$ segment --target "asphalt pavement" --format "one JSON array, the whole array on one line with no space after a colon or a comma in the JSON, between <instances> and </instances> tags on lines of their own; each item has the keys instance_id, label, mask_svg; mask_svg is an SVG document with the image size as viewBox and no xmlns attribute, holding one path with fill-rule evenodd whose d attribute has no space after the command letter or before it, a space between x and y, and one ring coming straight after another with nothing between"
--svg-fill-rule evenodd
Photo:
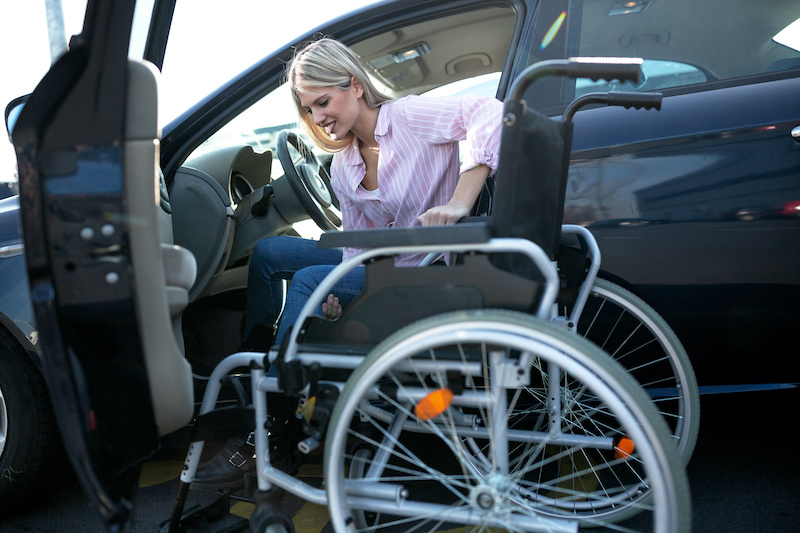
<instances>
[{"instance_id":1,"label":"asphalt pavement","mask_svg":"<svg viewBox=\"0 0 800 533\"><path fill-rule=\"evenodd\" d=\"M702 396L701 431L696 451L688 467L693 503L693 532L698 533L768 533L800 531L800 455L796 438L800 400L800 389L755 393ZM102 531L101 521L89 507L74 478L58 479L33 502L0 522L0 533L44 532L75 533ZM182 465L181 457L170 449L143 466L134 517L125 531L154 533L169 514L177 492L177 478ZM286 497L282 503L285 511L293 517L297 533L329 533L325 508ZM298 474L310 480L319 479L320 467L312 464ZM241 501L232 508L237 515L248 516L253 507ZM200 502L211 495L192 492L190 501Z\"/></svg>"}]
</instances>

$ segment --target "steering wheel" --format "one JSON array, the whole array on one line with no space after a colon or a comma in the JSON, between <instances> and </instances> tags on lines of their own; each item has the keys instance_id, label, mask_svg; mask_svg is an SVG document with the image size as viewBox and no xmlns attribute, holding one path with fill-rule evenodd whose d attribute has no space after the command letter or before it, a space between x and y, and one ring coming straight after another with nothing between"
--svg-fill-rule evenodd
<instances>
[{"instance_id":1,"label":"steering wheel","mask_svg":"<svg viewBox=\"0 0 800 533\"><path fill-rule=\"evenodd\" d=\"M323 231L340 229L342 224L339 205L331 186L329 172L307 145L297 134L288 130L284 130L279 133L276 144L276 151L286 177L301 205L313 220ZM289 151L289 144L302 155L302 160L298 165L294 162Z\"/></svg>"}]
</instances>

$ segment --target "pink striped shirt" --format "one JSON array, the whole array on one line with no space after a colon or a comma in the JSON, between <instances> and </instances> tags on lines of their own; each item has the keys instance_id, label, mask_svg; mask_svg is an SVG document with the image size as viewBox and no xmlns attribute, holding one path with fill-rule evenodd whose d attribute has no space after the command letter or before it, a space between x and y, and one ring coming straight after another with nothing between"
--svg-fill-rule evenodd
<instances>
[{"instance_id":1,"label":"pink striped shirt","mask_svg":"<svg viewBox=\"0 0 800 533\"><path fill-rule=\"evenodd\" d=\"M418 225L417 218L432 207L445 205L451 198L461 173L480 164L490 166L492 175L497 170L503 103L494 98L467 95L442 98L411 96L382 104L374 134L379 146L378 195L359 187L367 169L360 154L357 140L334 156L331 169L333 188L340 202L344 230L367 229L385 227L409 227ZM421 255L400 257L395 261L398 266L417 265L421 259ZM459 143L466 139L467 149L459 166ZM344 249L344 260L356 253L358 249Z\"/></svg>"}]
</instances>

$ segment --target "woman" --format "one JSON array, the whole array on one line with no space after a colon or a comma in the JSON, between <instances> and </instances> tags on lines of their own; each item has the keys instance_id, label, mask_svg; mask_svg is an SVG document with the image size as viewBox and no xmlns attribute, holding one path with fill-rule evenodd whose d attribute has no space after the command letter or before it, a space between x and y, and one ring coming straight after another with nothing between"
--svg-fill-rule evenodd
<instances>
[{"instance_id":1,"label":"woman","mask_svg":"<svg viewBox=\"0 0 800 533\"><path fill-rule=\"evenodd\" d=\"M335 40L323 38L298 51L287 69L287 80L304 129L319 148L335 153L331 167L332 185L341 205L344 230L450 224L469 214L487 177L496 169L499 151L502 104L496 99L471 96L445 98L409 97L392 100L377 90L358 59L350 49ZM276 343L280 341L313 289L342 258L342 252L335 250L318 250L314 241L278 237L263 240L257 247L251 259L246 333L257 325L270 326L277 320L282 301L283 279L292 279ZM363 272L361 268L342 280L319 311L332 318L363 290ZM396 265L403 266L417 265L422 257L414 255L397 258ZM468 140L468 149L459 164L459 145L460 140ZM344 249L344 259L356 253L357 249Z\"/></svg>"},{"instance_id":2,"label":"woman","mask_svg":"<svg viewBox=\"0 0 800 533\"><path fill-rule=\"evenodd\" d=\"M493 98L483 98L472 95L444 98L410 96L393 100L377 91L354 52L334 39L322 38L299 50L287 67L287 79L304 129L319 148L334 153L331 169L332 186L340 202L344 230L453 224L470 213L487 177L496 170L499 155L502 103ZM247 294L246 347L266 351L272 343L271 333L282 309L284 280L291 280L275 342L279 343L320 281L343 259L357 253L357 249L319 250L315 241L289 237L270 237L258 243L251 258ZM343 277L320 307L319 313L332 319L364 290L364 274L362 266ZM218 456L198 471L194 486L215 490L232 486L231 481L240 481L247 464L237 467L226 457ZM417 266L423 257L414 255L396 258L397 266ZM221 454L241 453L239 444L229 444ZM468 147L460 164L459 143L466 139Z\"/></svg>"}]
</instances>

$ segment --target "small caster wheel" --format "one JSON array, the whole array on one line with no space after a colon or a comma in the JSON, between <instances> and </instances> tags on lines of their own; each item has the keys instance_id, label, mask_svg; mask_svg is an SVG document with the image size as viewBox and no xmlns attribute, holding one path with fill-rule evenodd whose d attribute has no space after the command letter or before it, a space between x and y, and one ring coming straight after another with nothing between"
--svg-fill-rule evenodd
<instances>
[{"instance_id":1,"label":"small caster wheel","mask_svg":"<svg viewBox=\"0 0 800 533\"><path fill-rule=\"evenodd\" d=\"M250 533L293 533L295 532L292 520L289 516L279 509L277 504L280 498L281 491L275 487L265 492L257 492L254 499L255 509L250 518Z\"/></svg>"},{"instance_id":2,"label":"small caster wheel","mask_svg":"<svg viewBox=\"0 0 800 533\"><path fill-rule=\"evenodd\" d=\"M294 528L293 523L290 517L281 511L277 511L270 515L252 516L250 520L250 533L294 533Z\"/></svg>"}]
</instances>

